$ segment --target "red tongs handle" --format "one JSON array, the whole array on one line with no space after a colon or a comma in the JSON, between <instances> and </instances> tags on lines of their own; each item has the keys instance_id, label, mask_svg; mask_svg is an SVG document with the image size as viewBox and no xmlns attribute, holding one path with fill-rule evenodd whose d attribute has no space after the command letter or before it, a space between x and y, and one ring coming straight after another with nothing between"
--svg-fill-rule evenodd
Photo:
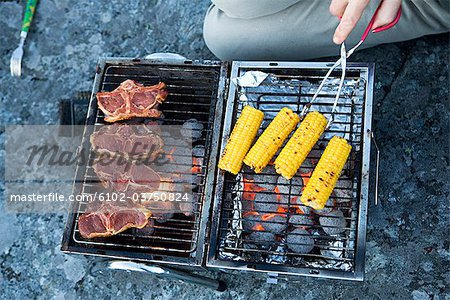
<instances>
[{"instance_id":1,"label":"red tongs handle","mask_svg":"<svg viewBox=\"0 0 450 300\"><path fill-rule=\"evenodd\" d=\"M400 6L396 16L394 20L390 23L386 25L382 26L379 27L372 30L372 27L374 23L379 11L381 7L382 2L381 2L374 14L369 24L365 30L361 38L361 41L364 41L367 37L370 32L376 33L384 31L391 28L396 25L399 21L401 17L402 13L402 7Z\"/></svg>"}]
</instances>

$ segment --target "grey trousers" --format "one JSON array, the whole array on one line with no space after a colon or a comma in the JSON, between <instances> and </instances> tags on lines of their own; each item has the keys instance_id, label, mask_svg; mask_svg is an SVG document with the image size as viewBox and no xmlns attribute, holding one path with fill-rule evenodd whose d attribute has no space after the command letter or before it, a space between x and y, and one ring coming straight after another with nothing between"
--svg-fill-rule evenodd
<instances>
[{"instance_id":1,"label":"grey trousers","mask_svg":"<svg viewBox=\"0 0 450 300\"><path fill-rule=\"evenodd\" d=\"M332 37L339 20L330 14L328 8L332 0L213 0L213 3L208 10L204 22L204 39L210 50L219 58L223 60L301 60L320 57L339 55L339 47L332 42ZM361 48L366 48L381 44L407 40L430 34L442 33L450 31L450 0L404 0L402 5L403 13L402 17L396 26L386 31L378 33L371 33ZM380 1L372 0L355 29L346 41L347 47L351 47L357 43Z\"/></svg>"}]
</instances>

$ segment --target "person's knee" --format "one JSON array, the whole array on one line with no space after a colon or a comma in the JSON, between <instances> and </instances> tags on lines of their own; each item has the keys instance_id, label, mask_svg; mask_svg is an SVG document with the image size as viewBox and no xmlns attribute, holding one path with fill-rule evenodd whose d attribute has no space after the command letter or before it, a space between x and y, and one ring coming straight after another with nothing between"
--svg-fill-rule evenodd
<instances>
[{"instance_id":1,"label":"person's knee","mask_svg":"<svg viewBox=\"0 0 450 300\"><path fill-rule=\"evenodd\" d=\"M245 19L249 19L256 18L269 15L274 14L283 10L303 0L276 0L278 1L270 0L213 0L214 4L229 17L234 18Z\"/></svg>"},{"instance_id":2,"label":"person's knee","mask_svg":"<svg viewBox=\"0 0 450 300\"><path fill-rule=\"evenodd\" d=\"M220 23L220 19L227 16L221 16L222 12L214 5L211 5L205 17L203 28L203 35L205 43L212 53L220 59L225 60L229 58L228 54L230 49L230 41L228 37L229 35L227 27Z\"/></svg>"}]
</instances>

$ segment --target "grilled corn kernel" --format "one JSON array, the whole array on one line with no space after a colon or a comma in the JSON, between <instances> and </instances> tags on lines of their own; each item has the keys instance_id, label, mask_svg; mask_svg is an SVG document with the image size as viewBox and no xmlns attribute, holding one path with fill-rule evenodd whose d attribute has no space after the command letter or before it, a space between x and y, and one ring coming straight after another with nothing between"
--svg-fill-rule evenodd
<instances>
[{"instance_id":1,"label":"grilled corn kernel","mask_svg":"<svg viewBox=\"0 0 450 300\"><path fill-rule=\"evenodd\" d=\"M335 186L347 160L352 148L345 139L335 136L330 141L319 161L300 198L304 204L318 210L323 209Z\"/></svg>"},{"instance_id":2,"label":"grilled corn kernel","mask_svg":"<svg viewBox=\"0 0 450 300\"><path fill-rule=\"evenodd\" d=\"M290 109L285 106L276 116L258 139L244 159L244 163L253 169L256 173L260 173L267 165L289 135L295 127L299 121L299 116Z\"/></svg>"},{"instance_id":3,"label":"grilled corn kernel","mask_svg":"<svg viewBox=\"0 0 450 300\"><path fill-rule=\"evenodd\" d=\"M219 168L236 175L240 171L245 156L249 150L263 120L264 113L259 110L246 105L242 110L241 114L236 123L229 138L226 146L219 161Z\"/></svg>"},{"instance_id":4,"label":"grilled corn kernel","mask_svg":"<svg viewBox=\"0 0 450 300\"><path fill-rule=\"evenodd\" d=\"M299 127L294 133L276 159L274 164L277 173L281 175L287 179L291 179L293 177L300 167L317 141L324 131L327 124L326 118L320 112L310 112L301 123Z\"/></svg>"}]
</instances>

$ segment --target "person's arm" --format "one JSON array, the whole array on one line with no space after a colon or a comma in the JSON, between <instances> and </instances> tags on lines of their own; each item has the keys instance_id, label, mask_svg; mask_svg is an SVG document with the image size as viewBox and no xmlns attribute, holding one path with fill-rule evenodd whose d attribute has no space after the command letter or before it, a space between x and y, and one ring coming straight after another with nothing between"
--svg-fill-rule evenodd
<instances>
[{"instance_id":1,"label":"person's arm","mask_svg":"<svg viewBox=\"0 0 450 300\"><path fill-rule=\"evenodd\" d=\"M337 44L341 44L348 36L357 24L363 13L370 1L371 0L332 0L331 4L329 8L331 14L337 17L341 20L334 34L333 41ZM372 29L391 23L395 19L397 12L401 5L401 0L384 0L382 3L376 19L373 25Z\"/></svg>"}]
</instances>

